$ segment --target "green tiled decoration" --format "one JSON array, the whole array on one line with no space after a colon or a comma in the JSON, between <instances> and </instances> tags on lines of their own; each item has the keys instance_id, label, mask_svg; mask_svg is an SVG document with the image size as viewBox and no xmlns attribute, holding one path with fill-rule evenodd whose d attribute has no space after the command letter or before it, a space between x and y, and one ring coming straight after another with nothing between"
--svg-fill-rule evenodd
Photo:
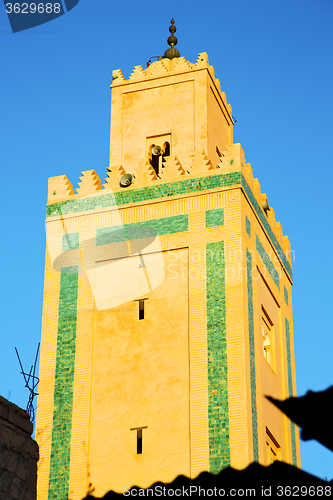
<instances>
[{"instance_id":1,"label":"green tiled decoration","mask_svg":"<svg viewBox=\"0 0 333 500\"><path fill-rule=\"evenodd\" d=\"M207 305L207 339L208 361L208 415L209 437L209 469L211 473L217 474L225 467L230 465L229 420L228 395L227 364L226 312L225 297L225 272L224 241L210 243L206 244L206 283Z\"/></svg>"},{"instance_id":2,"label":"green tiled decoration","mask_svg":"<svg viewBox=\"0 0 333 500\"><path fill-rule=\"evenodd\" d=\"M280 291L280 282L279 275L272 262L269 256L265 250L257 235L256 236L256 248L262 260L278 288Z\"/></svg>"},{"instance_id":3,"label":"green tiled decoration","mask_svg":"<svg viewBox=\"0 0 333 500\"><path fill-rule=\"evenodd\" d=\"M124 241L130 241L143 238L156 237L156 235L162 235L188 231L188 214L184 214L176 216L128 224L121 226L117 226L97 229L96 234L96 245L102 245Z\"/></svg>"},{"instance_id":4,"label":"green tiled decoration","mask_svg":"<svg viewBox=\"0 0 333 500\"><path fill-rule=\"evenodd\" d=\"M70 453L72 418L75 354L77 311L78 281L78 266L72 266L72 269L66 268L66 272L61 272L60 283L59 310L57 340L53 418L50 464L49 487L48 500L64 500L68 498L70 463Z\"/></svg>"},{"instance_id":5,"label":"green tiled decoration","mask_svg":"<svg viewBox=\"0 0 333 500\"><path fill-rule=\"evenodd\" d=\"M241 185L249 199L272 242L288 274L292 279L292 268L268 222L266 215L259 205L246 180L240 171L225 174L213 175L206 177L200 177L193 179L188 179L170 183L154 185L137 189L123 190L115 193L104 190L100 195L88 196L82 198L65 200L65 201L48 204L46 216L50 217L81 212L127 204L177 195L195 193L215 188Z\"/></svg>"},{"instance_id":6,"label":"green tiled decoration","mask_svg":"<svg viewBox=\"0 0 333 500\"><path fill-rule=\"evenodd\" d=\"M246 231L249 236L250 238L251 236L251 223L247 216L245 216L246 227Z\"/></svg>"},{"instance_id":7,"label":"green tiled decoration","mask_svg":"<svg viewBox=\"0 0 333 500\"><path fill-rule=\"evenodd\" d=\"M106 191L100 195L89 196L82 198L62 201L47 205L47 217L56 216L81 212L112 206L128 204L182 194L188 194L200 191L203 191L220 187L226 187L241 184L241 178L242 174L239 172L231 172L233 173L214 175L207 177L192 178L176 182L154 185L137 189L124 190L112 193Z\"/></svg>"},{"instance_id":8,"label":"green tiled decoration","mask_svg":"<svg viewBox=\"0 0 333 500\"><path fill-rule=\"evenodd\" d=\"M264 211L259 205L246 180L242 174L242 184L243 188L255 210L258 216L275 248L285 268L291 279L292 279L292 267L285 255L276 237L271 228Z\"/></svg>"},{"instance_id":9,"label":"green tiled decoration","mask_svg":"<svg viewBox=\"0 0 333 500\"><path fill-rule=\"evenodd\" d=\"M72 250L79 249L79 232L74 232L76 233L67 233L62 236L62 251Z\"/></svg>"},{"instance_id":10,"label":"green tiled decoration","mask_svg":"<svg viewBox=\"0 0 333 500\"><path fill-rule=\"evenodd\" d=\"M285 286L284 288L284 299L286 304L289 305L289 299L288 292Z\"/></svg>"},{"instance_id":11,"label":"green tiled decoration","mask_svg":"<svg viewBox=\"0 0 333 500\"><path fill-rule=\"evenodd\" d=\"M222 208L218 208L220 209L207 210L205 214L205 222L206 228L215 227L220 226L224 224L224 209Z\"/></svg>"},{"instance_id":12,"label":"green tiled decoration","mask_svg":"<svg viewBox=\"0 0 333 500\"><path fill-rule=\"evenodd\" d=\"M252 272L252 256L248 249L246 249L247 267L247 280L248 302L248 313L249 335L250 361L251 398L252 422L253 453L253 461L258 463L259 459L258 434L258 423L256 395L256 377L255 354L254 328L253 301Z\"/></svg>"},{"instance_id":13,"label":"green tiled decoration","mask_svg":"<svg viewBox=\"0 0 333 500\"><path fill-rule=\"evenodd\" d=\"M291 359L290 336L290 331L289 322L286 317L285 320L286 342L287 361L288 377L288 387L289 397L293 397L292 375L291 366ZM295 425L293 421L290 421L291 431L292 455L293 466L297 466L296 444L295 429Z\"/></svg>"}]
</instances>

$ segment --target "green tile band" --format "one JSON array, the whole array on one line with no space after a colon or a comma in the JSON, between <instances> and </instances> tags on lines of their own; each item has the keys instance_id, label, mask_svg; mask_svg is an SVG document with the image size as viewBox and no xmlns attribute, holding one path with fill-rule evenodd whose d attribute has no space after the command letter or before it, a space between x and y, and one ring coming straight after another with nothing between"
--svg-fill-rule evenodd
<instances>
[{"instance_id":1,"label":"green tile band","mask_svg":"<svg viewBox=\"0 0 333 500\"><path fill-rule=\"evenodd\" d=\"M225 274L224 241L207 243L206 250L206 284L207 306L207 339L208 361L208 415L209 437L209 469L211 473L217 474L226 466L230 465L229 420L228 395L227 366L226 310L225 299Z\"/></svg>"},{"instance_id":2,"label":"green tile band","mask_svg":"<svg viewBox=\"0 0 333 500\"><path fill-rule=\"evenodd\" d=\"M251 237L251 223L247 216L245 216L246 227L246 231L249 237Z\"/></svg>"},{"instance_id":3,"label":"green tile band","mask_svg":"<svg viewBox=\"0 0 333 500\"><path fill-rule=\"evenodd\" d=\"M293 275L292 271L292 267L285 255L276 237L271 228L264 211L263 210L258 203L247 182L242 174L242 186L250 201L255 210L258 217L266 231L271 241L285 268L291 279Z\"/></svg>"},{"instance_id":4,"label":"green tile band","mask_svg":"<svg viewBox=\"0 0 333 500\"><path fill-rule=\"evenodd\" d=\"M71 199L47 205L47 217L58 216L62 213L63 215L119 205L127 204L184 194L197 193L203 191L220 187L226 187L241 184L241 172L231 172L233 173L215 175L204 177L193 178L171 183L153 185L137 189L123 190L115 193L104 190L104 194L75 199Z\"/></svg>"},{"instance_id":5,"label":"green tile band","mask_svg":"<svg viewBox=\"0 0 333 500\"><path fill-rule=\"evenodd\" d=\"M73 267L61 273L60 280L59 310L57 340L56 366L55 373L54 400L52 435L48 500L64 500L68 498L70 463L70 454L72 419L73 393L77 313L78 281L78 265Z\"/></svg>"},{"instance_id":6,"label":"green tile band","mask_svg":"<svg viewBox=\"0 0 333 500\"><path fill-rule=\"evenodd\" d=\"M76 233L67 233L62 236L62 251L65 251L79 249L79 232L74 232Z\"/></svg>"},{"instance_id":7,"label":"green tile band","mask_svg":"<svg viewBox=\"0 0 333 500\"><path fill-rule=\"evenodd\" d=\"M265 250L257 235L256 236L256 249L258 252L263 262L270 274L272 278L279 290L280 290L280 281L278 272L275 268L269 256Z\"/></svg>"},{"instance_id":8,"label":"green tile band","mask_svg":"<svg viewBox=\"0 0 333 500\"><path fill-rule=\"evenodd\" d=\"M289 305L289 299L288 292L285 286L284 288L284 299L286 304Z\"/></svg>"},{"instance_id":9,"label":"green tile band","mask_svg":"<svg viewBox=\"0 0 333 500\"><path fill-rule=\"evenodd\" d=\"M61 215L70 214L104 208L150 200L184 194L196 193L215 188L241 185L249 199L283 263L284 267L292 280L292 268L271 228L266 216L263 210L258 203L243 174L239 171L229 173L225 174L212 175L208 177L200 177L193 179L188 179L175 182L150 186L137 189L125 190L114 193L107 190L102 191L101 195L87 196L83 198L65 200L47 205L46 217L53 217Z\"/></svg>"},{"instance_id":10,"label":"green tile band","mask_svg":"<svg viewBox=\"0 0 333 500\"><path fill-rule=\"evenodd\" d=\"M181 215L170 217L147 221L140 222L98 229L96 231L96 245L101 245L120 242L123 241L130 241L138 239L153 237L157 235L162 235L188 231L188 214Z\"/></svg>"},{"instance_id":11,"label":"green tile band","mask_svg":"<svg viewBox=\"0 0 333 500\"><path fill-rule=\"evenodd\" d=\"M252 256L248 249L246 249L247 267L247 280L248 302L248 314L249 336L250 360L250 371L251 393L252 426L253 448L253 461L258 463L259 459L258 434L258 423L256 393L256 377L255 354L254 329L253 300L252 273Z\"/></svg>"},{"instance_id":12,"label":"green tile band","mask_svg":"<svg viewBox=\"0 0 333 500\"><path fill-rule=\"evenodd\" d=\"M293 397L292 371L291 368L291 358L290 335L290 329L288 320L285 318L286 343L287 362L288 378L288 387L289 397ZM293 466L297 466L296 444L295 429L295 425L293 421L290 421L291 431L292 456Z\"/></svg>"},{"instance_id":13,"label":"green tile band","mask_svg":"<svg viewBox=\"0 0 333 500\"><path fill-rule=\"evenodd\" d=\"M220 209L207 210L205 214L205 222L206 228L215 227L220 226L224 224L224 209L222 208L218 208Z\"/></svg>"}]
</instances>

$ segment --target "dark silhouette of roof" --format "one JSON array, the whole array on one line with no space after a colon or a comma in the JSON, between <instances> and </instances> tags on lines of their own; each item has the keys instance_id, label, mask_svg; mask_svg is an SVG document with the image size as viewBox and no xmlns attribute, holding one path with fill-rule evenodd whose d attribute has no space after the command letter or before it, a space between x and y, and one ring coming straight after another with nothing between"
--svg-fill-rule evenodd
<instances>
[{"instance_id":1,"label":"dark silhouette of roof","mask_svg":"<svg viewBox=\"0 0 333 500\"><path fill-rule=\"evenodd\" d=\"M308 391L306 395L302 397L294 397L281 401L266 395L269 400L283 412L302 429L301 434L301 438L305 441L315 439L333 452L333 428L332 424L333 400L333 385L324 391L318 392Z\"/></svg>"}]
</instances>

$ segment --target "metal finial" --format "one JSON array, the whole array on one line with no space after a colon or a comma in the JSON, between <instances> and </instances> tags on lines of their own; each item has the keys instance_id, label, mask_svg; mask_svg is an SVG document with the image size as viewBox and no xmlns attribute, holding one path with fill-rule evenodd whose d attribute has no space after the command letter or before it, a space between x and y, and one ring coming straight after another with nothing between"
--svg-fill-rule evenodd
<instances>
[{"instance_id":1,"label":"metal finial","mask_svg":"<svg viewBox=\"0 0 333 500\"><path fill-rule=\"evenodd\" d=\"M170 46L171 48L167 49L164 54L164 57L167 58L171 59L180 57L180 54L178 50L173 47L178 43L178 41L174 34L176 31L176 26L174 26L175 21L172 18L171 22L171 26L169 27L169 31L172 35L168 37L167 42Z\"/></svg>"}]
</instances>

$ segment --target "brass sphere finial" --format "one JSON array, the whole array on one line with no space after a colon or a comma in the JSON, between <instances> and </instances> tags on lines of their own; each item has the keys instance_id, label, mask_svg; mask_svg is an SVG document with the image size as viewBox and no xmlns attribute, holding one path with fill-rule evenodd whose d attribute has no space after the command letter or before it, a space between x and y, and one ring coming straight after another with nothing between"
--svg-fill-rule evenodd
<instances>
[{"instance_id":1,"label":"brass sphere finial","mask_svg":"<svg viewBox=\"0 0 333 500\"><path fill-rule=\"evenodd\" d=\"M180 54L178 50L173 47L178 43L178 41L174 34L176 31L176 26L173 26L175 22L173 18L171 21L171 26L169 27L169 31L172 35L168 37L167 42L170 46L171 48L167 49L164 54L164 57L167 58L171 59L175 58L180 57Z\"/></svg>"}]
</instances>

